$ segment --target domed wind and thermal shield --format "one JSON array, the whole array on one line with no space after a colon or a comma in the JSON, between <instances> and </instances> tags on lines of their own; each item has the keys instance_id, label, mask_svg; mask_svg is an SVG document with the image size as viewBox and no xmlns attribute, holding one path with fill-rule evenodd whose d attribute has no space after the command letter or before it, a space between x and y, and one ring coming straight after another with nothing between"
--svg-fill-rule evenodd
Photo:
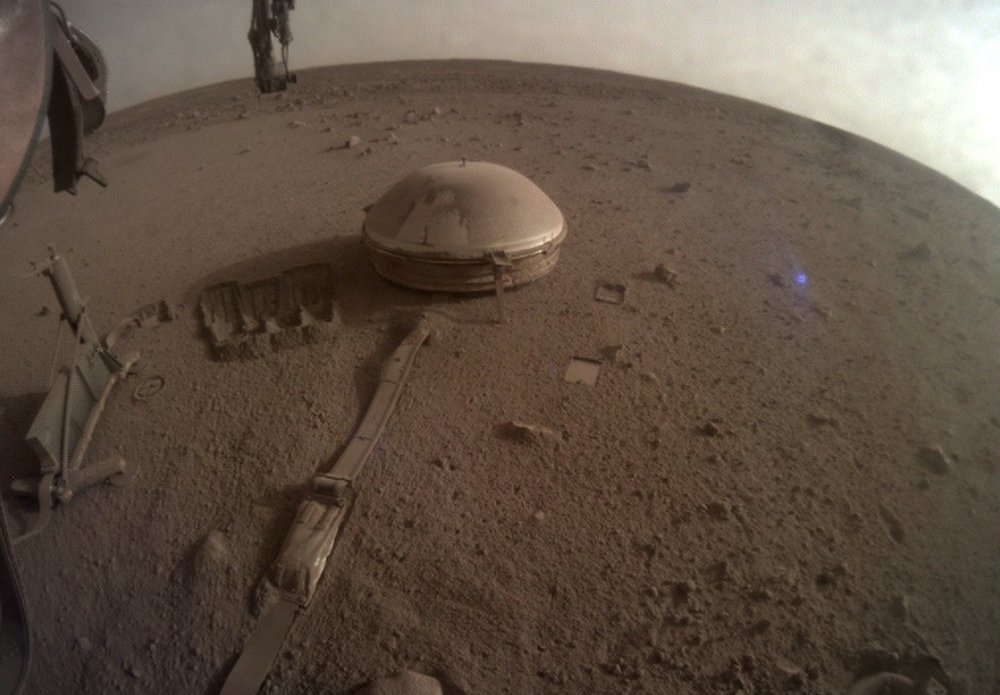
<instances>
[{"instance_id":1,"label":"domed wind and thermal shield","mask_svg":"<svg viewBox=\"0 0 1000 695\"><path fill-rule=\"evenodd\" d=\"M531 281L551 271L558 259L559 247L566 234L566 223L560 210L542 190L522 174L494 163L461 161L434 164L412 172L387 191L369 210L361 234L377 271L386 279L412 288L436 291L476 292L494 289L498 269L503 285L509 287Z\"/></svg>"}]
</instances>

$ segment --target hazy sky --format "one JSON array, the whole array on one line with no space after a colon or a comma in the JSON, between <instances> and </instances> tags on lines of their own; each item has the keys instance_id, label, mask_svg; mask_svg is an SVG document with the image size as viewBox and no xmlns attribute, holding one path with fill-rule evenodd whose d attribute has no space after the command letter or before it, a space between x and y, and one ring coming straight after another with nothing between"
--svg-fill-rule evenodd
<instances>
[{"instance_id":1,"label":"hazy sky","mask_svg":"<svg viewBox=\"0 0 1000 695\"><path fill-rule=\"evenodd\" d=\"M762 102L861 134L937 169L1000 205L1000 3L996 0L848 0L696 1L638 0L602 3L571 0L298 0L292 19L291 63L294 69L327 64L425 58L492 58L598 67L686 83ZM119 108L160 95L221 80L253 75L247 35L250 0L61 0L71 20L92 35L103 49L111 72L111 106Z\"/></svg>"}]
</instances>

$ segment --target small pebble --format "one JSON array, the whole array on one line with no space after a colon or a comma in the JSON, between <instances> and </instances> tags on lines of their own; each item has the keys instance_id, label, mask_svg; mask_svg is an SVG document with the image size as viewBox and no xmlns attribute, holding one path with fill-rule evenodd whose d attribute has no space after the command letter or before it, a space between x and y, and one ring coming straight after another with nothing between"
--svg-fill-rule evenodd
<instances>
[{"instance_id":1,"label":"small pebble","mask_svg":"<svg viewBox=\"0 0 1000 695\"><path fill-rule=\"evenodd\" d=\"M773 273L768 276L768 278L775 286L782 287L786 287L788 284L788 279L783 275L779 273Z\"/></svg>"},{"instance_id":2,"label":"small pebble","mask_svg":"<svg viewBox=\"0 0 1000 695\"><path fill-rule=\"evenodd\" d=\"M727 502L723 501L711 502L706 506L706 510L711 517L720 520L728 520L731 513L731 505Z\"/></svg>"},{"instance_id":3,"label":"small pebble","mask_svg":"<svg viewBox=\"0 0 1000 695\"><path fill-rule=\"evenodd\" d=\"M711 437L719 436L722 432L715 423L709 421L700 426L697 431L700 435Z\"/></svg>"},{"instance_id":4,"label":"small pebble","mask_svg":"<svg viewBox=\"0 0 1000 695\"><path fill-rule=\"evenodd\" d=\"M673 270L663 264L658 264L654 270L654 277L660 282L674 289L677 283L677 273Z\"/></svg>"},{"instance_id":5,"label":"small pebble","mask_svg":"<svg viewBox=\"0 0 1000 695\"><path fill-rule=\"evenodd\" d=\"M908 598L904 595L898 595L893 597L890 603L889 610L891 615L898 620L904 620L907 618L909 609L909 603Z\"/></svg>"},{"instance_id":6,"label":"small pebble","mask_svg":"<svg viewBox=\"0 0 1000 695\"><path fill-rule=\"evenodd\" d=\"M902 254L902 258L906 260L923 261L929 261L933 256L933 252L931 247L926 241L918 244Z\"/></svg>"},{"instance_id":7,"label":"small pebble","mask_svg":"<svg viewBox=\"0 0 1000 695\"><path fill-rule=\"evenodd\" d=\"M928 446L921 447L918 453L918 460L921 465L929 471L939 475L944 475L950 472L952 466L949 458L939 446Z\"/></svg>"}]
</instances>

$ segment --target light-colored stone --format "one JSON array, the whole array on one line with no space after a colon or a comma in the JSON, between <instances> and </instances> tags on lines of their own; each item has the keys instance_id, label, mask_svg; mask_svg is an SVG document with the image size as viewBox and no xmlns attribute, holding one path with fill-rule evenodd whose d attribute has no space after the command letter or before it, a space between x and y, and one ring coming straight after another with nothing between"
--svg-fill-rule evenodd
<instances>
[{"instance_id":1,"label":"light-colored stone","mask_svg":"<svg viewBox=\"0 0 1000 695\"><path fill-rule=\"evenodd\" d=\"M437 679L427 675L411 671L404 671L394 675L376 679L360 691L360 695L443 695L443 691L440 683Z\"/></svg>"}]
</instances>

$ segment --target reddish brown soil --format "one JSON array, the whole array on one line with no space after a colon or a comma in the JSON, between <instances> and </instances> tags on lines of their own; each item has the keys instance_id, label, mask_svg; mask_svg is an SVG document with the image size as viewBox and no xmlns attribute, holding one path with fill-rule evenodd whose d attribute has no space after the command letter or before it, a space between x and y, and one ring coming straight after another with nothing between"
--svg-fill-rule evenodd
<instances>
[{"instance_id":1,"label":"reddish brown soil","mask_svg":"<svg viewBox=\"0 0 1000 695\"><path fill-rule=\"evenodd\" d=\"M43 150L0 238L4 283L0 420L6 481L34 465L21 439L46 388L58 309L44 279L19 279L51 242L67 254L98 327L107 330L140 305L164 298L177 310L175 321L133 332L125 347L143 352L145 369L114 393L90 456L120 452L132 466L123 482L86 491L58 509L44 534L17 547L36 635L30 693L214 693L255 623L249 598L282 539L307 480L344 445L373 391L381 362L420 310L437 314L442 334L421 352L311 608L294 626L265 693L345 693L377 674L408 667L440 676L452 693L841 693L864 672L932 668L951 694L997 692L1000 612L998 495L1000 210L925 167L861 139L762 106L673 84L592 71L499 63L439 62L303 70L294 92L258 99L248 79L167 97L114 114L91 142L112 187L82 183L78 198L51 193ZM506 164L533 179L564 211L570 230L554 273L507 295L510 325L494 326L494 299L426 295L392 286L375 275L358 241L363 208L410 168L463 156ZM339 319L325 340L232 363L212 360L195 312L199 290L220 279L253 280L317 259L334 264ZM562 381L572 356L608 357L594 388ZM165 378L165 388L146 402L131 398L135 385L151 374ZM628 286L623 305L593 301L601 281ZM503 427L513 419L554 430L525 441ZM930 471L918 454L925 445L944 450L948 470ZM672 286L656 276L658 264L677 274Z\"/></svg>"}]
</instances>

